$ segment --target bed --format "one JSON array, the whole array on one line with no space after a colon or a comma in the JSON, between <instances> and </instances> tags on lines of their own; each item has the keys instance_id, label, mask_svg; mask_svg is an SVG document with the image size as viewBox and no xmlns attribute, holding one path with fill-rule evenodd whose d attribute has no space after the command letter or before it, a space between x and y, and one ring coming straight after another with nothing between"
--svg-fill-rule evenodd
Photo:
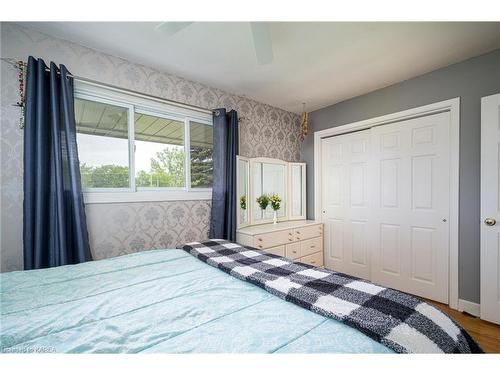
<instances>
[{"instance_id":1,"label":"bed","mask_svg":"<svg viewBox=\"0 0 500 375\"><path fill-rule=\"evenodd\" d=\"M148 251L109 259L48 269L5 273L1 275L1 346L3 352L134 353L227 353L231 352L254 353L334 352L339 353L388 353L392 351L350 327L287 302L253 285L237 279L198 260L182 249Z\"/></svg>"},{"instance_id":2,"label":"bed","mask_svg":"<svg viewBox=\"0 0 500 375\"><path fill-rule=\"evenodd\" d=\"M54 352L59 353L394 353L391 349L365 335L359 330L286 301L253 284L237 278L205 263L183 250L168 249L142 252L115 258L47 269L5 273L0 276L1 288L1 352L9 353Z\"/></svg>"}]
</instances>

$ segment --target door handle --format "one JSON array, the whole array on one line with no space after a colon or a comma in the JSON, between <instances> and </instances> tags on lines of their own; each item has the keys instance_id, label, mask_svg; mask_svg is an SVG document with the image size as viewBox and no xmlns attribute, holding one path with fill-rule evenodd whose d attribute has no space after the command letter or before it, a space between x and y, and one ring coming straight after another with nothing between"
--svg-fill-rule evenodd
<instances>
[{"instance_id":1,"label":"door handle","mask_svg":"<svg viewBox=\"0 0 500 375\"><path fill-rule=\"evenodd\" d=\"M496 224L496 220L492 218L486 218L484 221L485 224L489 226L494 226Z\"/></svg>"}]
</instances>

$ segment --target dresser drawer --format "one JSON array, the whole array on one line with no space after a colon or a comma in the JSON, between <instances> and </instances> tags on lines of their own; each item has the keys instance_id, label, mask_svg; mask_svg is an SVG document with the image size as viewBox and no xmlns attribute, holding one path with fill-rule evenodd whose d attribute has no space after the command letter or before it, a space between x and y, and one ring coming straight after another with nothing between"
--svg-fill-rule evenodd
<instances>
[{"instance_id":1,"label":"dresser drawer","mask_svg":"<svg viewBox=\"0 0 500 375\"><path fill-rule=\"evenodd\" d=\"M318 224L320 225L313 225L299 228L295 229L295 239L298 240L304 240L315 237L322 236L323 231L322 227L323 228L322 224Z\"/></svg>"},{"instance_id":2,"label":"dresser drawer","mask_svg":"<svg viewBox=\"0 0 500 375\"><path fill-rule=\"evenodd\" d=\"M268 248L264 249L264 251L270 253L284 257L285 257L285 245L280 245L282 246L271 247L273 248Z\"/></svg>"},{"instance_id":3,"label":"dresser drawer","mask_svg":"<svg viewBox=\"0 0 500 375\"><path fill-rule=\"evenodd\" d=\"M285 247L285 255L287 258L294 259L300 258L301 254L301 249L300 242L296 242L296 243L287 244Z\"/></svg>"},{"instance_id":4,"label":"dresser drawer","mask_svg":"<svg viewBox=\"0 0 500 375\"><path fill-rule=\"evenodd\" d=\"M300 242L301 247L300 252L301 256L305 256L321 251L323 251L323 237L315 237L317 238L310 239L303 241Z\"/></svg>"},{"instance_id":5,"label":"dresser drawer","mask_svg":"<svg viewBox=\"0 0 500 375\"><path fill-rule=\"evenodd\" d=\"M319 252L309 255L305 256L299 259L300 262L314 266L318 267L322 267L323 265L323 252Z\"/></svg>"},{"instance_id":6,"label":"dresser drawer","mask_svg":"<svg viewBox=\"0 0 500 375\"><path fill-rule=\"evenodd\" d=\"M254 237L254 247L261 249L268 249L280 245L284 245L288 243L293 241L293 232L288 230L281 230L283 231L278 231L256 235Z\"/></svg>"}]
</instances>

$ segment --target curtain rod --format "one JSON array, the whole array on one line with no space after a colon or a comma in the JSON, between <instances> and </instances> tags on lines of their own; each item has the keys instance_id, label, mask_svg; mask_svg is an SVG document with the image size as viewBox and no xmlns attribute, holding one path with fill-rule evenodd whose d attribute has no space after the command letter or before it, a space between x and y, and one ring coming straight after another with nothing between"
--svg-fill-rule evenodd
<instances>
[{"instance_id":1,"label":"curtain rod","mask_svg":"<svg viewBox=\"0 0 500 375\"><path fill-rule=\"evenodd\" d=\"M72 77L74 80L100 87L106 88L110 88L116 91L119 91L124 93L128 93L148 99L152 99L174 105L189 109L194 109L204 113L213 113L213 110L199 106L194 105L190 105L180 102L148 94L146 94L133 90L127 89L110 84L104 83L99 82L94 80L79 76L69 73L68 76ZM0 59L17 68L19 64L23 64L24 67L27 67L27 62L21 60L17 60L13 58L6 58L3 57ZM247 119L244 117L238 117L239 121ZM46 67L46 71L50 71L50 69Z\"/></svg>"}]
</instances>

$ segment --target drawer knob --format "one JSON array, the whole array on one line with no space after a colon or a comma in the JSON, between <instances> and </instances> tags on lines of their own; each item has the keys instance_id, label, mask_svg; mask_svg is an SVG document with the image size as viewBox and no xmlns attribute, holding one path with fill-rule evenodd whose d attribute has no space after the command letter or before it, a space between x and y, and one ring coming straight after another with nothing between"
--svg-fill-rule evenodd
<instances>
[{"instance_id":1,"label":"drawer knob","mask_svg":"<svg viewBox=\"0 0 500 375\"><path fill-rule=\"evenodd\" d=\"M298 252L296 251L292 251L293 254L296 254Z\"/></svg>"},{"instance_id":2,"label":"drawer knob","mask_svg":"<svg viewBox=\"0 0 500 375\"><path fill-rule=\"evenodd\" d=\"M289 238L289 241L293 241L293 238Z\"/></svg>"},{"instance_id":3,"label":"drawer knob","mask_svg":"<svg viewBox=\"0 0 500 375\"><path fill-rule=\"evenodd\" d=\"M315 245L311 245L310 248L315 248Z\"/></svg>"},{"instance_id":4,"label":"drawer knob","mask_svg":"<svg viewBox=\"0 0 500 375\"><path fill-rule=\"evenodd\" d=\"M292 234L290 231L289 233L290 237Z\"/></svg>"},{"instance_id":5,"label":"drawer knob","mask_svg":"<svg viewBox=\"0 0 500 375\"><path fill-rule=\"evenodd\" d=\"M262 238L258 238L258 241L263 241Z\"/></svg>"},{"instance_id":6,"label":"drawer knob","mask_svg":"<svg viewBox=\"0 0 500 375\"><path fill-rule=\"evenodd\" d=\"M258 245L259 249L260 248L264 247L262 245Z\"/></svg>"},{"instance_id":7,"label":"drawer knob","mask_svg":"<svg viewBox=\"0 0 500 375\"><path fill-rule=\"evenodd\" d=\"M300 234L300 231L296 231L297 234Z\"/></svg>"}]
</instances>

